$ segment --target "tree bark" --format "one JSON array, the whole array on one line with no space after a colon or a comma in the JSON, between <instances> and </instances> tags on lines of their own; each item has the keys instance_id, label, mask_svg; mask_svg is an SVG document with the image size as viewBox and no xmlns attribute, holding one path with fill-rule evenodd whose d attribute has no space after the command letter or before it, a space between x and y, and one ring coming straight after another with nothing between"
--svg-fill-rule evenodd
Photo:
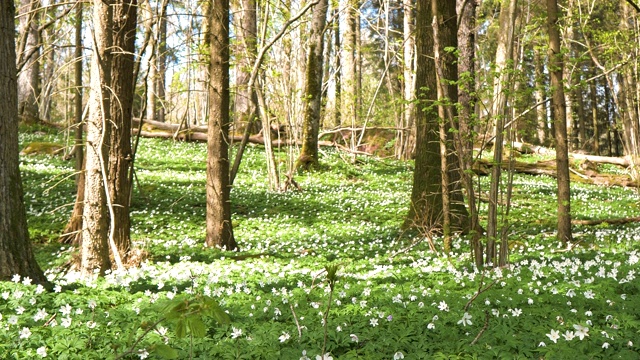
<instances>
[{"instance_id":1,"label":"tree bark","mask_svg":"<svg viewBox=\"0 0 640 360\"><path fill-rule=\"evenodd\" d=\"M111 73L111 92L110 111L112 128L109 132L108 143L109 150L108 175L108 189L112 206L112 215L110 231L121 258L126 263L131 248L130 227L131 223L129 208L131 187L129 174L132 156L131 141L131 134L132 112L134 97L134 82L132 78L134 66L134 57L137 19L137 0L118 0L114 6L113 45L118 51L114 52Z\"/></svg>"},{"instance_id":2,"label":"tree bark","mask_svg":"<svg viewBox=\"0 0 640 360\"><path fill-rule=\"evenodd\" d=\"M111 102L111 74L113 43L111 30L113 25L113 1L96 0L92 2L93 14L93 53L91 59L91 71L89 110L89 115L87 123L85 187L83 217L81 262L80 266L81 276L90 279L98 275L103 275L111 266L109 255L108 232L109 231L106 186L107 182L106 175L108 152L107 142L109 138Z\"/></svg>"},{"instance_id":3,"label":"tree bark","mask_svg":"<svg viewBox=\"0 0 640 360\"><path fill-rule=\"evenodd\" d=\"M18 126L18 105L15 40L15 24L14 20L15 10L13 1L7 1L0 8L0 81L2 85L0 89L0 142L0 281L10 280L14 274L31 278L35 283L46 284L47 280L35 259L29 238L21 177L19 167Z\"/></svg>"},{"instance_id":4,"label":"tree bark","mask_svg":"<svg viewBox=\"0 0 640 360\"><path fill-rule=\"evenodd\" d=\"M167 20L168 0L163 0L160 15L158 20L159 36L157 47L157 74L155 87L158 104L157 107L157 120L161 122L165 122L166 110L166 83L167 61Z\"/></svg>"},{"instance_id":5,"label":"tree bark","mask_svg":"<svg viewBox=\"0 0 640 360\"><path fill-rule=\"evenodd\" d=\"M235 13L239 18L236 26L237 46L235 54L237 59L236 70L235 114L235 122L237 127L240 128L247 126L251 127L250 132L252 134L259 132L260 126L255 126L255 121L257 117L257 99L253 84L249 84L253 65L257 55L257 5L256 0L238 0L240 9L236 9Z\"/></svg>"},{"instance_id":6,"label":"tree bark","mask_svg":"<svg viewBox=\"0 0 640 360\"><path fill-rule=\"evenodd\" d=\"M313 11L313 15L308 43L307 60L307 72L305 82L305 107L304 111L302 145L300 155L296 163L296 167L303 167L308 169L311 166L316 166L319 160L318 155L318 140L321 112L321 99L323 79L323 67L324 39L323 32L325 27L328 4L328 0L321 0L315 7Z\"/></svg>"},{"instance_id":7,"label":"tree bark","mask_svg":"<svg viewBox=\"0 0 640 360\"><path fill-rule=\"evenodd\" d=\"M499 19L501 31L496 52L496 71L498 75L495 77L493 85L493 99L491 115L493 121L495 121L495 138L493 160L495 164L502 164L504 118L506 115L507 89L504 88L510 85L510 73L507 68L507 62L513 58L513 41L516 16L517 0L503 0ZM501 179L501 166L494 166L492 170L489 197L487 228L487 236L486 263L491 263L495 265L496 247L496 243L498 231L497 210L498 197Z\"/></svg>"},{"instance_id":8,"label":"tree bark","mask_svg":"<svg viewBox=\"0 0 640 360\"><path fill-rule=\"evenodd\" d=\"M464 188L467 192L467 199L470 221L470 228L472 232L472 250L475 263L478 268L482 267L484 263L483 254L484 250L480 241L482 230L479 223L475 191L471 177L467 171L471 168L473 153L473 130L474 116L476 84L475 79L475 32L476 24L475 20L478 3L476 0L458 0L456 8L459 20L458 37L458 47L459 51L458 62L458 101L459 107L457 141L461 167L463 171L462 176Z\"/></svg>"},{"instance_id":9,"label":"tree bark","mask_svg":"<svg viewBox=\"0 0 640 360\"><path fill-rule=\"evenodd\" d=\"M73 153L75 157L76 183L76 198L72 212L69 221L65 227L59 240L62 243L79 245L82 237L82 227L83 223L82 218L84 202L85 180L84 148L83 139L83 128L82 123L83 111L82 96L83 98L82 77L82 56L83 52L82 45L82 30L83 4L82 0L78 0L76 7L75 38L75 45L74 54L75 58L74 69L74 85L75 89L74 108L74 134L75 140Z\"/></svg>"},{"instance_id":10,"label":"tree bark","mask_svg":"<svg viewBox=\"0 0 640 360\"><path fill-rule=\"evenodd\" d=\"M210 84L208 89L209 101L209 111L207 153L206 208L206 227L207 233L205 242L207 246L218 247L228 250L236 250L237 246L233 233L231 218L229 162L229 128L230 124L229 103L229 0L212 0L208 5L208 16L210 27L207 38L210 51L210 62L209 66Z\"/></svg>"},{"instance_id":11,"label":"tree bark","mask_svg":"<svg viewBox=\"0 0 640 360\"><path fill-rule=\"evenodd\" d=\"M341 123L354 127L356 126L357 118L357 91L358 87L356 49L356 26L360 26L356 22L356 12L358 8L358 0L340 0L340 31L342 38L340 59L341 65L341 78L340 115ZM352 145L355 145L355 138L352 137Z\"/></svg>"},{"instance_id":12,"label":"tree bark","mask_svg":"<svg viewBox=\"0 0 640 360\"><path fill-rule=\"evenodd\" d=\"M39 10L41 6L40 0L21 0L19 10L19 32L20 46L19 63L25 63L19 70L18 79L18 108L19 115L23 121L31 122L35 122L39 121L39 111L37 99L40 91L40 66L39 61L41 44L40 35L38 30Z\"/></svg>"},{"instance_id":13,"label":"tree bark","mask_svg":"<svg viewBox=\"0 0 640 360\"><path fill-rule=\"evenodd\" d=\"M404 100L403 123L401 127L398 131L398 138L396 148L396 157L399 159L409 159L414 150L415 144L415 130L414 123L416 107L414 102L415 98L415 57L414 50L415 46L414 19L413 13L415 8L412 0L403 0L403 37L404 41L403 48L403 70Z\"/></svg>"},{"instance_id":14,"label":"tree bark","mask_svg":"<svg viewBox=\"0 0 640 360\"><path fill-rule=\"evenodd\" d=\"M535 87L534 94L535 102L541 104L536 109L537 130L536 132L538 141L540 145L545 145L547 142L547 138L549 131L547 124L547 107L546 103L543 103L546 97L545 95L546 91L546 84L544 72L544 65L539 49L534 48L533 52L534 54L535 80L536 85Z\"/></svg>"},{"instance_id":15,"label":"tree bark","mask_svg":"<svg viewBox=\"0 0 640 360\"><path fill-rule=\"evenodd\" d=\"M442 196L440 151L437 115L434 102L437 98L435 65L433 61L434 51L434 40L431 25L433 15L430 1L423 0L416 3L416 59L417 63L416 72L416 97L418 101L416 116L416 147L414 176L409 211L404 224L404 228L415 228L422 232L431 233L439 228L442 222Z\"/></svg>"},{"instance_id":16,"label":"tree bark","mask_svg":"<svg viewBox=\"0 0 640 360\"><path fill-rule=\"evenodd\" d=\"M563 63L562 54L560 50L560 38L558 26L558 12L557 0L547 0L549 45L549 63L551 83L553 115L555 126L556 156L557 169L558 177L557 181L558 221L558 239L565 244L572 241L570 204L570 186L568 152L568 144L566 114L566 108L563 83Z\"/></svg>"}]
</instances>

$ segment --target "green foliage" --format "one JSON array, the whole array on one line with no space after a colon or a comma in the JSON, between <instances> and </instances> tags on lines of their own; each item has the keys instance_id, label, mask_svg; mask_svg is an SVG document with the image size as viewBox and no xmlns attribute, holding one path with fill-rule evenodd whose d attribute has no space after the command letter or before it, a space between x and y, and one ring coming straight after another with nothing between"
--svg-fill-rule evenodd
<instances>
[{"instance_id":1,"label":"green foliage","mask_svg":"<svg viewBox=\"0 0 640 360\"><path fill-rule=\"evenodd\" d=\"M126 272L113 272L94 283L81 282L74 272L61 273L61 268L74 251L51 242L37 245L38 258L56 288L51 294L22 278L0 284L0 359L37 359L44 350L48 358L65 359L132 359L299 359L320 356L327 335L325 351L335 359L393 359L400 352L405 359L489 359L638 358L640 323L640 283L635 275L640 256L640 225L574 226L575 246L568 250L555 241L555 186L552 178L515 175L508 237L511 245L510 266L499 269L475 269L469 258L468 238L454 238L451 255L440 258L420 237L401 236L399 229L407 210L413 169L409 163L363 158L355 165L346 164L336 152L324 152L321 171L295 176L304 192L271 193L267 191L262 148L249 148L232 193L234 230L242 252L226 252L204 247L204 145L142 139L132 209L134 242L149 252L148 260ZM55 239L68 217L74 196L72 164L57 157L39 155L22 159L26 204L31 232L44 240ZM572 188L573 217L580 219L634 216L640 200L634 190L574 184ZM22 135L20 141L59 141L54 134ZM580 338L576 325L590 329ZM479 178L484 189L488 179Z\"/></svg>"}]
</instances>

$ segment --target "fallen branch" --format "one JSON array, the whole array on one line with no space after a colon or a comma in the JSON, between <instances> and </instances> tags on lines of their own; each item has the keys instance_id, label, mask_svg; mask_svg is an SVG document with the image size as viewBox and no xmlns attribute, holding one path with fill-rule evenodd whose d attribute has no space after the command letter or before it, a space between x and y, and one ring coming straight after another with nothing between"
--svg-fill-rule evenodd
<instances>
[{"instance_id":1,"label":"fallen branch","mask_svg":"<svg viewBox=\"0 0 640 360\"><path fill-rule=\"evenodd\" d=\"M572 152L568 155L574 159L583 160L587 160L596 163L611 164L626 167L631 166L631 160L629 156L621 157L611 157L590 155ZM518 142L512 142L513 148L523 153L532 154L548 155L550 156L555 155L555 150L535 145Z\"/></svg>"},{"instance_id":2,"label":"fallen branch","mask_svg":"<svg viewBox=\"0 0 640 360\"><path fill-rule=\"evenodd\" d=\"M640 183L634 180L629 176L625 175L603 174L590 170L585 171L584 174L572 169L571 182L582 183L594 185L616 186L627 187L640 187ZM547 161L541 161L532 164L523 162L513 161L513 172L534 175L547 175L553 177L557 177L557 173L555 160L549 160ZM473 166L473 171L479 175L488 175L493 164L486 160L482 159L475 162ZM509 169L509 161L501 163L502 169Z\"/></svg>"},{"instance_id":3,"label":"fallen branch","mask_svg":"<svg viewBox=\"0 0 640 360\"><path fill-rule=\"evenodd\" d=\"M482 335L488 328L490 316L489 317L489 312L485 310L485 322L483 327L470 344L470 345L474 345L479 339Z\"/></svg>"},{"instance_id":4,"label":"fallen branch","mask_svg":"<svg viewBox=\"0 0 640 360\"><path fill-rule=\"evenodd\" d=\"M635 222L640 222L640 217L630 217L626 218L609 219L587 220L573 220L570 222L574 225L588 225L590 226L595 225L599 225L605 223L613 225L625 224Z\"/></svg>"}]
</instances>

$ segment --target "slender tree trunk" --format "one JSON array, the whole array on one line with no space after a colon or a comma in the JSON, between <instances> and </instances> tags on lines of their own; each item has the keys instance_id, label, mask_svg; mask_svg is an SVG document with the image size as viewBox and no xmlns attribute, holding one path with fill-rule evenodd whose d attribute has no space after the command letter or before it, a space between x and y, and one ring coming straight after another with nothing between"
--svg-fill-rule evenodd
<instances>
[{"instance_id":1,"label":"slender tree trunk","mask_svg":"<svg viewBox=\"0 0 640 360\"><path fill-rule=\"evenodd\" d=\"M415 75L414 71L415 65L415 57L414 50L415 46L414 27L414 18L413 14L414 10L413 0L403 0L403 37L404 41L403 48L403 63L404 103L403 121L397 134L396 157L400 159L409 159L414 150L415 144L415 129L414 125L415 111Z\"/></svg>"},{"instance_id":2,"label":"slender tree trunk","mask_svg":"<svg viewBox=\"0 0 640 360\"><path fill-rule=\"evenodd\" d=\"M108 230L109 232L106 186L107 182L106 175L110 123L111 99L111 74L113 43L112 37L113 15L113 1L96 0L92 2L93 14L93 53L91 59L91 73L89 107L89 114L87 122L85 187L83 215L82 244L80 271L83 278L93 278L97 275L103 275L111 266L109 255Z\"/></svg>"},{"instance_id":3,"label":"slender tree trunk","mask_svg":"<svg viewBox=\"0 0 640 360\"><path fill-rule=\"evenodd\" d=\"M548 131L547 120L547 107L546 103L543 104L545 97L545 93L546 83L543 69L544 67L543 61L539 50L534 48L533 52L534 54L535 80L536 84L534 94L535 101L539 104L536 109L537 129L537 139L540 145L545 145L547 140Z\"/></svg>"},{"instance_id":4,"label":"slender tree trunk","mask_svg":"<svg viewBox=\"0 0 640 360\"><path fill-rule=\"evenodd\" d=\"M334 11L335 22L334 33L334 44L335 62L334 66L335 70L335 92L334 101L333 124L334 127L339 127L342 122L341 109L342 99L341 101L342 78L341 76L342 72L342 66L341 55L342 51L341 42L341 32L340 27L341 21L339 21L340 5Z\"/></svg>"},{"instance_id":5,"label":"slender tree trunk","mask_svg":"<svg viewBox=\"0 0 640 360\"><path fill-rule=\"evenodd\" d=\"M590 82L589 86L590 100L590 106L592 119L593 137L593 151L596 155L600 155L600 137L598 111L598 101L596 81L595 80ZM592 70L591 76L595 76L595 70Z\"/></svg>"},{"instance_id":6,"label":"slender tree trunk","mask_svg":"<svg viewBox=\"0 0 640 360\"><path fill-rule=\"evenodd\" d=\"M74 108L74 134L75 140L73 153L75 157L75 166L76 174L75 178L77 191L76 198L70 219L62 233L59 241L63 243L79 245L82 235L82 218L84 202L85 180L85 174L83 134L83 104L82 61L83 52L82 45L83 4L82 0L78 0L76 7L75 38L75 44L74 55L75 59L74 68L74 85L75 89Z\"/></svg>"},{"instance_id":7,"label":"slender tree trunk","mask_svg":"<svg viewBox=\"0 0 640 360\"><path fill-rule=\"evenodd\" d=\"M575 148L576 136L577 135L574 131L576 124L574 109L574 94L573 90L574 82L569 66L565 66L563 69L563 85L568 91L564 91L566 110L565 108L568 146L570 150ZM575 34L573 24L572 22L573 0L568 0L567 2L565 18L566 22L566 26L561 40L566 41L565 45L568 50L568 60L574 56L573 42L575 38Z\"/></svg>"},{"instance_id":8,"label":"slender tree trunk","mask_svg":"<svg viewBox=\"0 0 640 360\"><path fill-rule=\"evenodd\" d=\"M260 130L260 126L254 125L257 115L257 98L255 92L254 87L249 84L252 68L257 55L257 7L256 0L238 0L240 8L236 12L239 17L238 25L236 30L237 42L236 56L237 60L236 71L235 116L235 124L240 128L247 126L251 127L250 133L256 133Z\"/></svg>"},{"instance_id":9,"label":"slender tree trunk","mask_svg":"<svg viewBox=\"0 0 640 360\"><path fill-rule=\"evenodd\" d=\"M578 83L575 87L573 91L576 102L577 114L577 119L576 123L578 128L578 141L580 149L585 149L586 137L586 120L584 98L584 94L583 87L579 78ZM577 75L581 78L581 73Z\"/></svg>"},{"instance_id":10,"label":"slender tree trunk","mask_svg":"<svg viewBox=\"0 0 640 360\"><path fill-rule=\"evenodd\" d=\"M132 152L131 145L131 134L132 112L134 96L134 82L132 78L135 61L134 57L137 19L137 0L118 0L114 9L113 43L115 48L121 50L114 53L111 74L111 94L114 98L110 102L111 109L110 113L113 126L108 138L109 150L108 177L109 175L108 187L112 208L111 231L115 244L122 259L126 262L131 247L130 228L131 223L129 208L131 187L129 173L131 165Z\"/></svg>"},{"instance_id":11,"label":"slender tree trunk","mask_svg":"<svg viewBox=\"0 0 640 360\"><path fill-rule=\"evenodd\" d=\"M472 179L467 171L471 166L473 154L473 131L475 100L474 96L476 89L475 76L475 19L478 3L474 0L458 0L456 9L459 18L458 41L459 54L458 59L458 101L459 107L458 122L459 130L457 134L459 141L458 150L461 162L463 184L466 191L470 218L470 228L472 232L472 250L476 265L479 269L484 263L483 255L484 251L480 239L482 231L479 223L475 192Z\"/></svg>"},{"instance_id":12,"label":"slender tree trunk","mask_svg":"<svg viewBox=\"0 0 640 360\"><path fill-rule=\"evenodd\" d=\"M570 186L568 152L568 143L566 117L566 108L563 83L563 65L562 54L560 50L560 38L558 26L558 12L557 0L547 0L549 45L549 63L551 83L553 113L555 128L557 178L558 224L558 239L565 244L572 241L570 203Z\"/></svg>"},{"instance_id":13,"label":"slender tree trunk","mask_svg":"<svg viewBox=\"0 0 640 360\"><path fill-rule=\"evenodd\" d=\"M20 50L18 62L24 64L19 68L18 81L18 107L19 115L23 121L31 122L35 122L39 121L39 115L38 98L40 90L40 67L39 62L41 43L40 35L38 30L40 14L40 0L20 0L19 15L19 30Z\"/></svg>"},{"instance_id":14,"label":"slender tree trunk","mask_svg":"<svg viewBox=\"0 0 640 360\"><path fill-rule=\"evenodd\" d=\"M149 29L152 33L147 44L145 53L148 58L147 65L146 88L146 120L157 121L157 78L158 74L157 63L157 37L155 36L158 32L153 30L155 22L157 27L157 21L155 12L149 0L143 0L145 1L139 5L144 8L142 14L146 14L143 23L146 23L145 27Z\"/></svg>"},{"instance_id":15,"label":"slender tree trunk","mask_svg":"<svg viewBox=\"0 0 640 360\"><path fill-rule=\"evenodd\" d=\"M15 42L15 24L14 20L15 10L13 1L6 1L0 8L0 78L2 82L0 89L0 141L0 281L10 280L16 274L31 278L35 283L46 284L47 280L34 257L29 238L21 177L19 167L18 124L17 105L18 101Z\"/></svg>"},{"instance_id":16,"label":"slender tree trunk","mask_svg":"<svg viewBox=\"0 0 640 360\"><path fill-rule=\"evenodd\" d=\"M358 6L358 0L340 0L340 12L341 16L340 27L342 38L340 62L341 60L341 86L340 109L341 122L355 128L357 121L357 92L358 86L356 48L357 44L356 37L356 13ZM355 143L355 136L351 135L352 147Z\"/></svg>"},{"instance_id":17,"label":"slender tree trunk","mask_svg":"<svg viewBox=\"0 0 640 360\"><path fill-rule=\"evenodd\" d=\"M497 165L502 163L504 118L506 114L507 92L505 88L510 85L510 73L507 68L507 63L513 56L513 41L516 16L517 0L503 0L501 8L499 21L501 29L505 29L500 34L496 54L496 68L495 70L498 74L494 80L492 115L492 120L495 121L495 134L493 162ZM501 166L493 166L492 170L489 197L487 228L487 238L486 263L491 263L495 265L496 248L496 244L498 229L497 213L498 199L501 177Z\"/></svg>"},{"instance_id":18,"label":"slender tree trunk","mask_svg":"<svg viewBox=\"0 0 640 360\"><path fill-rule=\"evenodd\" d=\"M209 102L209 111L207 153L206 206L206 227L207 233L205 242L207 246L220 247L230 251L238 248L234 238L231 217L229 162L229 128L231 119L229 113L229 0L212 0L208 5L207 11L210 28L207 38L210 51L210 59L209 68L210 84L208 88Z\"/></svg>"},{"instance_id":19,"label":"slender tree trunk","mask_svg":"<svg viewBox=\"0 0 640 360\"><path fill-rule=\"evenodd\" d=\"M167 20L168 0L163 0L160 15L158 20L159 34L159 40L157 46L157 75L155 88L158 102L157 111L157 119L161 122L165 122L166 110L166 83L167 61Z\"/></svg>"},{"instance_id":20,"label":"slender tree trunk","mask_svg":"<svg viewBox=\"0 0 640 360\"><path fill-rule=\"evenodd\" d=\"M303 142L301 152L297 162L296 167L302 166L307 168L311 165L318 165L318 141L321 113L321 99L323 79L323 64L324 42L323 32L325 27L328 4L328 0L320 0L313 10L310 36L308 41L307 62L307 72L305 82L305 104L303 126Z\"/></svg>"}]
</instances>

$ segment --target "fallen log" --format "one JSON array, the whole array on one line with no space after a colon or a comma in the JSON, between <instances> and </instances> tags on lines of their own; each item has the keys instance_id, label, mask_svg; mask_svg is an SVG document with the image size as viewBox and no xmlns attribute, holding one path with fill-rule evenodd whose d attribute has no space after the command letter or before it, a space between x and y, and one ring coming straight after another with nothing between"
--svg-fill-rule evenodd
<instances>
[{"instance_id":1,"label":"fallen log","mask_svg":"<svg viewBox=\"0 0 640 360\"><path fill-rule=\"evenodd\" d=\"M143 130L139 133L142 137L155 138L174 139L184 141L192 141L207 142L207 134L199 132L181 132L174 136L174 133L167 131L147 131ZM276 147L281 146L302 145L302 143L291 140L281 139L272 140L272 146ZM249 143L260 145L264 145L265 139L260 135L249 136ZM319 141L318 146L336 146L341 147L337 144L329 141ZM236 135L231 137L234 142L240 142L243 136ZM137 135L137 129L132 129L132 134Z\"/></svg>"},{"instance_id":2,"label":"fallen log","mask_svg":"<svg viewBox=\"0 0 640 360\"><path fill-rule=\"evenodd\" d=\"M591 170L581 173L571 168L570 181L576 183L583 183L597 185L631 187L640 187L639 182L633 180L629 175L602 174ZM511 165L516 173L520 173L534 175L546 175L558 178L557 175L555 160L540 161L535 163L526 163L513 160ZM473 170L476 174L484 176L489 175L492 163L484 159L480 159L474 163ZM510 165L508 161L502 163L501 166L504 170L510 170Z\"/></svg>"},{"instance_id":3,"label":"fallen log","mask_svg":"<svg viewBox=\"0 0 640 360\"><path fill-rule=\"evenodd\" d=\"M613 157L590 155L572 152L568 155L574 159L583 160L587 160L594 163L611 164L626 167L630 166L632 164L630 156L620 157ZM531 144L516 142L512 143L513 148L522 153L555 156L555 150Z\"/></svg>"},{"instance_id":4,"label":"fallen log","mask_svg":"<svg viewBox=\"0 0 640 360\"><path fill-rule=\"evenodd\" d=\"M573 220L570 222L574 225L599 225L605 223L613 225L625 224L635 222L640 222L640 217L630 217L628 218L607 219L591 220Z\"/></svg>"},{"instance_id":5,"label":"fallen log","mask_svg":"<svg viewBox=\"0 0 640 360\"><path fill-rule=\"evenodd\" d=\"M150 120L144 120L143 124L148 126L144 126L142 130L149 130L156 129L169 131L174 132L178 131L180 128L180 131L188 131L207 134L207 125L197 125L199 126L190 125L189 127L181 126L181 124L169 123L161 122ZM138 128L140 119L132 119L133 124L132 128Z\"/></svg>"}]
</instances>

